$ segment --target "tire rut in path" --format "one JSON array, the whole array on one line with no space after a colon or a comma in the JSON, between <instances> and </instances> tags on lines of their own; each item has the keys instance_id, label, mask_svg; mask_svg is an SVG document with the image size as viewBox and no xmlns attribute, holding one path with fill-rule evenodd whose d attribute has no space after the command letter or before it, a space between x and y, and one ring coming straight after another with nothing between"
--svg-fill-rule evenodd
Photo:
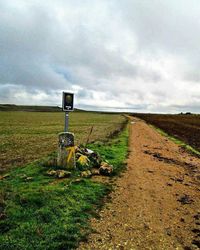
<instances>
[{"instance_id":1,"label":"tire rut in path","mask_svg":"<svg viewBox=\"0 0 200 250\"><path fill-rule=\"evenodd\" d=\"M200 189L199 185L200 181L200 159L193 156L184 151L177 145L162 136L144 122L135 118L131 118L134 122L130 124L130 133L129 146L130 152L127 163L127 170L116 180L114 190L111 194L111 201L105 205L100 214L100 219L91 219L91 224L94 231L88 238L88 241L80 244L79 249L180 249L199 249L200 239Z\"/></svg>"}]
</instances>

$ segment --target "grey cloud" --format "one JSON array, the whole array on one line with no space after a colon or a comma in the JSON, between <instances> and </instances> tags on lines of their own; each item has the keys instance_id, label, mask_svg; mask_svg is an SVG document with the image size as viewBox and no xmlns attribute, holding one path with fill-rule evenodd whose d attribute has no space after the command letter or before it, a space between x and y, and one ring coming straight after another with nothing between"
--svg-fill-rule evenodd
<instances>
[{"instance_id":1,"label":"grey cloud","mask_svg":"<svg viewBox=\"0 0 200 250\"><path fill-rule=\"evenodd\" d=\"M200 104L198 103L193 103L189 105L172 105L169 107L168 108L168 109L175 110L177 112L186 112L199 113L200 108Z\"/></svg>"},{"instance_id":2,"label":"grey cloud","mask_svg":"<svg viewBox=\"0 0 200 250\"><path fill-rule=\"evenodd\" d=\"M199 47L200 36L199 15L200 8L199 1L195 0L188 1L186 0L180 0L172 1L174 0L165 1L155 0L151 1L125 0L124 2L118 1L120 8L122 17L125 23L129 25L130 29L137 33L137 36L141 45L142 49L146 48L147 50L152 49L152 53L160 50L158 49L169 49L176 53L179 52L184 53L182 52L188 53L195 52Z\"/></svg>"},{"instance_id":3,"label":"grey cloud","mask_svg":"<svg viewBox=\"0 0 200 250\"><path fill-rule=\"evenodd\" d=\"M76 97L81 99L84 98L85 99L86 98L90 99L88 98L93 98L93 96L91 92L86 89L80 89L82 90L78 90L76 94Z\"/></svg>"},{"instance_id":4,"label":"grey cloud","mask_svg":"<svg viewBox=\"0 0 200 250\"><path fill-rule=\"evenodd\" d=\"M58 1L48 0L44 2L37 1L0 0L0 102L9 102L10 88L14 88L17 94L13 99L17 103L24 102L34 93L32 100L43 104L48 102L50 96L54 97L56 106L59 101L59 94L63 90L75 91L78 99L78 104L83 106L87 99L91 102L91 106L99 106L102 99L102 105L109 98L112 102L108 105L118 107L118 100L123 100L123 108L128 106L154 110L173 109L177 107L175 102L185 104L185 100L188 96L191 100L195 90L197 96L200 96L200 89L194 87L199 81L199 75L197 71L200 65L199 54L200 32L199 16L200 6L197 1L193 0L189 2L184 0L180 1L139 0L109 1Z\"/></svg>"},{"instance_id":5,"label":"grey cloud","mask_svg":"<svg viewBox=\"0 0 200 250\"><path fill-rule=\"evenodd\" d=\"M163 52L172 53L170 54L176 55L188 63L188 75L196 75L196 68L200 68L200 60L199 58L200 50L199 46L200 42L200 25L199 20L200 6L198 0L193 0L189 1L185 0L180 0L172 1L174 0L164 1L156 0L150 1L126 0L122 2L118 1L120 8L121 17L126 25L128 25L131 31L135 33L138 39L138 45L141 50L154 56Z\"/></svg>"}]
</instances>

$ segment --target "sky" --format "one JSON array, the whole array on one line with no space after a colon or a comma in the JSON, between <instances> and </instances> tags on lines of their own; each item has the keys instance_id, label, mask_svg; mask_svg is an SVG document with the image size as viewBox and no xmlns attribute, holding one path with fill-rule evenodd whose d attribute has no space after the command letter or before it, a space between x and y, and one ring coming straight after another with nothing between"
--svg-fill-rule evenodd
<instances>
[{"instance_id":1,"label":"sky","mask_svg":"<svg viewBox=\"0 0 200 250\"><path fill-rule=\"evenodd\" d=\"M61 105L62 91L75 92L75 106L82 109L95 110L168 113L187 112L200 113L200 0L194 0L46 0L0 0L0 103L8 103L26 105Z\"/></svg>"}]
</instances>

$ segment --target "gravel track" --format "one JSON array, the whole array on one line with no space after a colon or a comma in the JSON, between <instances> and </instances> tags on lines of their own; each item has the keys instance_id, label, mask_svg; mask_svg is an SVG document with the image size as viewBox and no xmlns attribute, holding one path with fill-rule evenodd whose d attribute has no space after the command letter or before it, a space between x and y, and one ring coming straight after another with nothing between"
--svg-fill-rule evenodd
<instances>
[{"instance_id":1,"label":"gravel track","mask_svg":"<svg viewBox=\"0 0 200 250\"><path fill-rule=\"evenodd\" d=\"M80 244L79 249L129 249L154 249L178 249L191 250L200 248L200 159L187 153L181 148L157 132L143 121L136 118L129 118L133 120L130 123L129 156L127 162L127 169L115 182L115 187L110 200L100 212L100 219L91 219L91 224L94 231L88 238L88 241Z\"/></svg>"}]
</instances>

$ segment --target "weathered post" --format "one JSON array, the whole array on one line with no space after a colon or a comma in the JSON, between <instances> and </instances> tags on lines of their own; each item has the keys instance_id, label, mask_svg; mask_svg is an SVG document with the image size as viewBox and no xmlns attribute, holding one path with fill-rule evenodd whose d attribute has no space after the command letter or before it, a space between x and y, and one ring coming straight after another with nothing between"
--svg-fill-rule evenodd
<instances>
[{"instance_id":1,"label":"weathered post","mask_svg":"<svg viewBox=\"0 0 200 250\"><path fill-rule=\"evenodd\" d=\"M74 169L75 167L75 155L74 138L74 134L69 132L64 132L59 134L59 141L58 158L58 166L60 166L64 167L68 169Z\"/></svg>"},{"instance_id":2,"label":"weathered post","mask_svg":"<svg viewBox=\"0 0 200 250\"><path fill-rule=\"evenodd\" d=\"M74 136L74 134L69 132L68 133L69 117L69 113L67 112L73 111L74 98L74 94L73 93L69 93L63 92L63 97L62 107L64 112L65 110L65 123L64 132L60 133L59 135L59 139L58 158L58 166L60 166L64 167L68 169L73 169L76 167L75 158Z\"/></svg>"}]
</instances>

